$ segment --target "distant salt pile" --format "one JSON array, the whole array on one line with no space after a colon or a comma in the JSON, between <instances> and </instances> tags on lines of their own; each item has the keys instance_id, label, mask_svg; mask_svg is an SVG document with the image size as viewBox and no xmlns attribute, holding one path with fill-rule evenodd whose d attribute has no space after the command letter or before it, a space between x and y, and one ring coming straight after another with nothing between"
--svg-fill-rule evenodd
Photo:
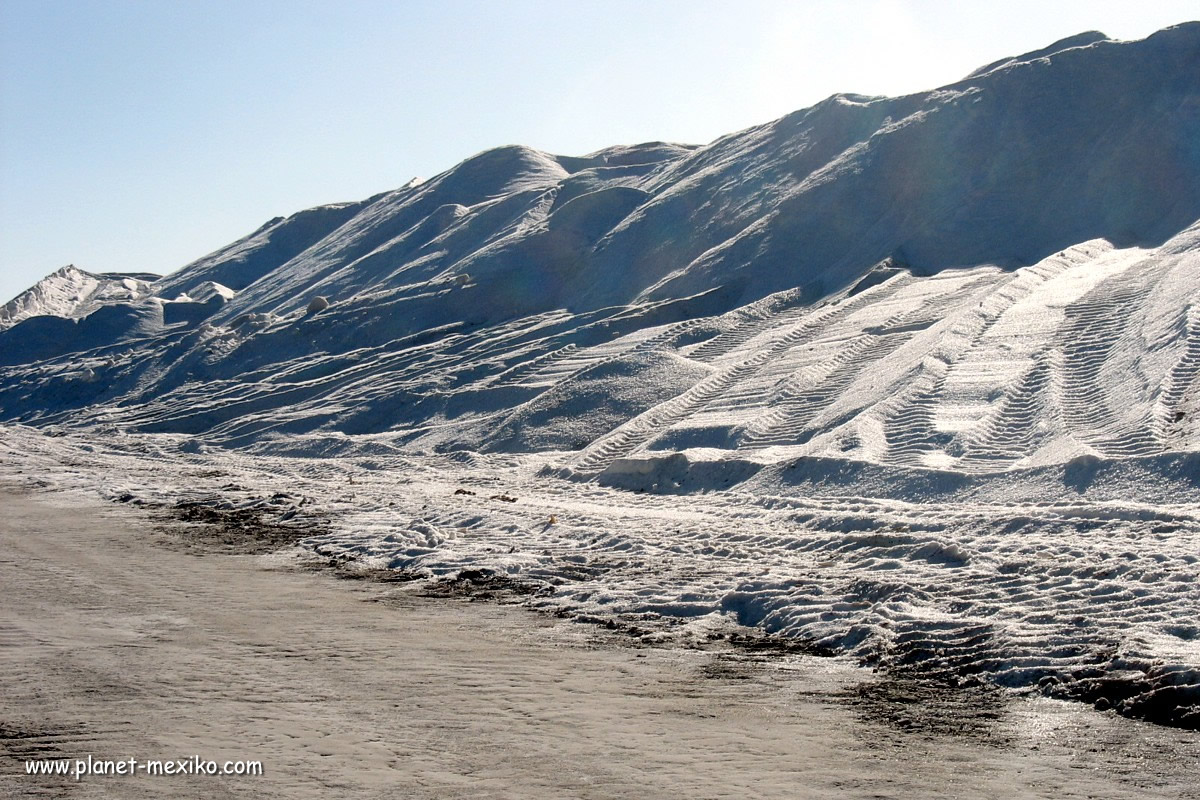
<instances>
[{"instance_id":1,"label":"distant salt pile","mask_svg":"<svg viewBox=\"0 0 1200 800\"><path fill-rule=\"evenodd\" d=\"M71 319L81 319L104 305L139 302L150 293L150 285L158 276L138 273L91 273L69 265L52 273L27 290L0 307L0 331L5 330L28 318L42 316L52 316Z\"/></svg>"}]
</instances>

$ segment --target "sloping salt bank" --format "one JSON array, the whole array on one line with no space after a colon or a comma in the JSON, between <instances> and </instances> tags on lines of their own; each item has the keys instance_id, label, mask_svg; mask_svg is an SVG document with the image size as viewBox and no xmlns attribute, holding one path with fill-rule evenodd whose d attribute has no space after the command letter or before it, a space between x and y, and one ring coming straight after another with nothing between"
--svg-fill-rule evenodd
<instances>
[{"instance_id":1,"label":"sloping salt bank","mask_svg":"<svg viewBox=\"0 0 1200 800\"><path fill-rule=\"evenodd\" d=\"M890 497L1030 501L1090 492L1093 499L1199 500L1188 459L1200 437L1194 387L1200 368L1200 226L1197 222L1156 248L1118 248L1106 240L1085 241L1014 272L987 265L921 276L894 261L883 262L853 287L817 301L790 289L718 315L699 314L711 296L577 314L562 309L492 325L442 324L403 338L344 351L319 349L324 338L358 336L397 309L357 310L352 324L335 305L287 319L251 312L222 325L177 323L151 336L176 305L208 309L209 303L161 303L147 308L110 306L80 322L39 316L0 335L0 364L43 352L40 362L0 366L0 412L32 424L115 425L130 431L197 434L201 442L305 454L307 438L378 434L403 451L540 453L565 475L656 491L677 488L653 479L654 471L687 461L687 484L700 491L739 483L762 471L746 488L780 494L847 493ZM110 344L62 354L99 330L120 338ZM472 285L440 284L436 292L451 302ZM629 482L638 473L649 476L644 487Z\"/></svg>"}]
</instances>

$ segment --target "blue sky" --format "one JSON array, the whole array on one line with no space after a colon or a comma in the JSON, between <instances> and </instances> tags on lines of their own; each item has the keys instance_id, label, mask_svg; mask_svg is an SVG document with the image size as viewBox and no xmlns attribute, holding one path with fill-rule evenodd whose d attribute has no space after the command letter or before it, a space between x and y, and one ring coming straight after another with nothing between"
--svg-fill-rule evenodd
<instances>
[{"instance_id":1,"label":"blue sky","mask_svg":"<svg viewBox=\"0 0 1200 800\"><path fill-rule=\"evenodd\" d=\"M953 81L981 64L1093 28L1123 39L1140 38L1164 26L1200 17L1200 2L1126 2L1047 0L998 3L885 0L831 1L706 0L439 2L208 0L0 0L0 303L67 262L88 270L170 272L258 227L265 220L323 203L361 198L443 170L476 152L499 144L523 143L557 153L580 154L612 144L660 139L700 143L814 103L836 91L900 95Z\"/></svg>"}]
</instances>

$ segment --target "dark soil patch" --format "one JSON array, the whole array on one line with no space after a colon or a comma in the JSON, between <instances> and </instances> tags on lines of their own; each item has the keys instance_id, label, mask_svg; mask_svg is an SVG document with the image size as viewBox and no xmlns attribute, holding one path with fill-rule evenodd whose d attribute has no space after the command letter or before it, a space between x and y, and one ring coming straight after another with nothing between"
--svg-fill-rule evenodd
<instances>
[{"instance_id":1,"label":"dark soil patch","mask_svg":"<svg viewBox=\"0 0 1200 800\"><path fill-rule=\"evenodd\" d=\"M1008 738L999 732L1008 700L1003 690L985 685L962 688L908 677L894 678L886 677L880 680L858 684L847 691L843 698L866 721L879 724L898 733L908 734L917 733L931 737L964 737L991 744L1004 743Z\"/></svg>"},{"instance_id":2,"label":"dark soil patch","mask_svg":"<svg viewBox=\"0 0 1200 800\"><path fill-rule=\"evenodd\" d=\"M313 565L314 570L327 571L331 572L336 579L351 581L360 581L383 584L404 584L426 579L427 575L405 570L397 570L382 568L373 568L363 569L349 566L350 562L334 558L326 562L318 562Z\"/></svg>"},{"instance_id":3,"label":"dark soil patch","mask_svg":"<svg viewBox=\"0 0 1200 800\"><path fill-rule=\"evenodd\" d=\"M734 631L726 637L725 641L741 652L767 658L786 656L804 656L831 657L837 654L828 648L806 640L767 633L755 628Z\"/></svg>"},{"instance_id":4,"label":"dark soil patch","mask_svg":"<svg viewBox=\"0 0 1200 800\"><path fill-rule=\"evenodd\" d=\"M193 501L185 501L163 509L161 514L173 523L184 522L188 525L171 524L159 526L159 531L193 549L232 555L254 555L274 552L293 545L301 540L324 532L324 525L310 519L301 524L292 525L275 522L259 511L246 509L223 510Z\"/></svg>"},{"instance_id":5,"label":"dark soil patch","mask_svg":"<svg viewBox=\"0 0 1200 800\"><path fill-rule=\"evenodd\" d=\"M772 634L755 628L740 628L731 632L714 634L708 644L695 645L702 650L714 650L714 660L703 666L702 675L707 678L722 680L740 680L749 679L759 674L764 665L784 659L802 657L828 657L835 654L828 649L806 640Z\"/></svg>"},{"instance_id":6,"label":"dark soil patch","mask_svg":"<svg viewBox=\"0 0 1200 800\"><path fill-rule=\"evenodd\" d=\"M421 593L426 597L460 597L472 600L511 600L532 596L547 596L553 594L553 588L544 584L516 579L504 574L485 569L469 569L460 571L456 576L442 578L434 581Z\"/></svg>"},{"instance_id":7,"label":"dark soil patch","mask_svg":"<svg viewBox=\"0 0 1200 800\"><path fill-rule=\"evenodd\" d=\"M1083 702L1091 705L1099 711L1112 711L1121 715L1155 724L1192 730L1200 730L1200 683L1190 682L1176 684L1171 681L1172 674L1156 676L1146 674L1120 675L1101 673L1066 676L1061 680L1044 680L1039 686L1044 693L1052 697ZM1193 681L1199 676L1189 675Z\"/></svg>"}]
</instances>

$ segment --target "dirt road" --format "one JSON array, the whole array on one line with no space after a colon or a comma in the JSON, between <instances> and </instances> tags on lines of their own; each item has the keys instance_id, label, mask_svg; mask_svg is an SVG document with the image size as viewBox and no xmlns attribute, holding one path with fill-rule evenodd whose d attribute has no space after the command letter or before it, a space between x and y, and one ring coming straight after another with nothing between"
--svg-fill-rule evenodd
<instances>
[{"instance_id":1,"label":"dirt road","mask_svg":"<svg viewBox=\"0 0 1200 800\"><path fill-rule=\"evenodd\" d=\"M975 716L959 708L932 728L904 719L904 697L868 702L854 689L861 671L818 658L748 661L733 653L626 647L585 625L549 620L516 607L420 596L413 586L347 581L297 570L286 559L209 554L174 547L141 513L75 495L34 495L9 487L0 496L0 796L83 797L651 798L892 797L1181 797L1195 791L1200 738L1046 701L1006 703ZM101 759L261 760L265 773L257 778L209 775L38 777L24 775L26 758Z\"/></svg>"}]
</instances>

